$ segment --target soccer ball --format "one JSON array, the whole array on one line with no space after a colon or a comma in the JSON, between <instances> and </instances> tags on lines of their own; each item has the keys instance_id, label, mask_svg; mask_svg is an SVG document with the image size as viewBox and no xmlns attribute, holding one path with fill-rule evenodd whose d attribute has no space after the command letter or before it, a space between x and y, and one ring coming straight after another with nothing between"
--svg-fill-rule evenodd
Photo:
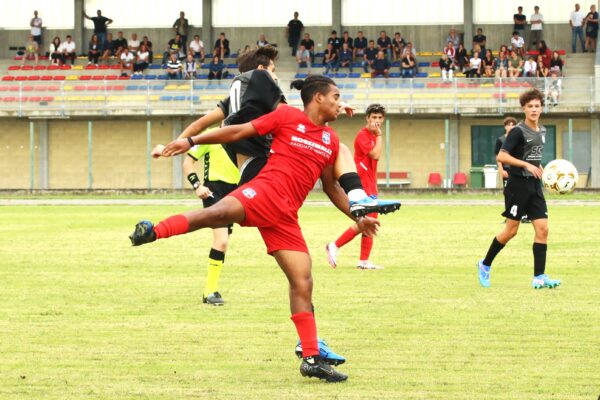
<instances>
[{"instance_id":1,"label":"soccer ball","mask_svg":"<svg viewBox=\"0 0 600 400\"><path fill-rule=\"evenodd\" d=\"M572 192L575 188L578 180L578 173L576 168L571 162L561 159L556 159L547 164L543 172L542 181L545 188L554 193L565 194Z\"/></svg>"}]
</instances>

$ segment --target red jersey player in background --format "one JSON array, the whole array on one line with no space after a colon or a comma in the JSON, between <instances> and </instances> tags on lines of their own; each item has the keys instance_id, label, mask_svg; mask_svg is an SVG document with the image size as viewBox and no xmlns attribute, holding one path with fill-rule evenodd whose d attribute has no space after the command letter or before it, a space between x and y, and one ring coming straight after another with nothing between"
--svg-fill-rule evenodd
<instances>
[{"instance_id":1,"label":"red jersey player in background","mask_svg":"<svg viewBox=\"0 0 600 400\"><path fill-rule=\"evenodd\" d=\"M377 198L378 193L377 188L377 164L383 148L382 134L381 127L384 121L386 110L381 104L370 104L366 110L366 126L358 132L354 142L354 159L357 171L365 191L370 197ZM345 231L337 240L326 245L326 249L330 265L335 268L337 264L336 259L338 249L354 239L360 232L358 225L354 224ZM361 237L360 260L357 266L358 269L382 269L383 267L372 264L369 260L370 255L373 245L373 238L363 234ZM372 213L367 216L377 219L378 213Z\"/></svg>"},{"instance_id":2,"label":"red jersey player in background","mask_svg":"<svg viewBox=\"0 0 600 400\"><path fill-rule=\"evenodd\" d=\"M234 142L253 136L273 133L272 154L266 165L254 179L235 190L211 207L172 216L155 225L148 221L140 221L130 237L132 244L136 246L203 228L212 228L234 223L258 228L266 245L268 253L273 256L288 279L291 316L301 341L303 357L300 370L303 376L320 378L330 382L344 381L348 378L323 361L319 352L316 326L312 304L312 288L311 259L299 225L297 212L320 176L326 193L346 170L344 159L339 155L339 139L334 130L325 124L337 119L340 97L340 93L333 80L322 76L311 76L305 80L294 81L292 85L301 90L304 112L286 105L281 105L274 111L248 123L229 126L191 138L178 140L168 145L162 154L166 156L184 153L191 145ZM376 233L379 221L369 217L353 218L349 209L342 210L351 218L356 220L362 232L371 236ZM393 210L400 208L398 202Z\"/></svg>"}]
</instances>

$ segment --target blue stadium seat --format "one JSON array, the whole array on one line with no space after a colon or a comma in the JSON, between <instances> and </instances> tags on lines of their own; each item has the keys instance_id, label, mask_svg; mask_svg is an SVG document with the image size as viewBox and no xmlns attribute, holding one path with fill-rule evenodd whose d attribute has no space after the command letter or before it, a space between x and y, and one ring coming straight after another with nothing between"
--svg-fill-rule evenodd
<instances>
[{"instance_id":1,"label":"blue stadium seat","mask_svg":"<svg viewBox=\"0 0 600 400\"><path fill-rule=\"evenodd\" d=\"M381 89L385 88L385 84L382 82L377 82L373 81L372 87L375 89Z\"/></svg>"},{"instance_id":2,"label":"blue stadium seat","mask_svg":"<svg viewBox=\"0 0 600 400\"><path fill-rule=\"evenodd\" d=\"M229 58L236 58L238 57L238 53L231 53L229 56Z\"/></svg>"},{"instance_id":3,"label":"blue stadium seat","mask_svg":"<svg viewBox=\"0 0 600 400\"><path fill-rule=\"evenodd\" d=\"M361 74L360 73L356 73L355 72L348 74L348 77L351 78L360 78Z\"/></svg>"},{"instance_id":4,"label":"blue stadium seat","mask_svg":"<svg viewBox=\"0 0 600 400\"><path fill-rule=\"evenodd\" d=\"M346 89L355 89L357 88L357 84L355 83L346 83L345 86Z\"/></svg>"},{"instance_id":5,"label":"blue stadium seat","mask_svg":"<svg viewBox=\"0 0 600 400\"><path fill-rule=\"evenodd\" d=\"M417 73L415 77L420 78L424 78L428 77L428 74L425 72L419 72L421 73Z\"/></svg>"},{"instance_id":6,"label":"blue stadium seat","mask_svg":"<svg viewBox=\"0 0 600 400\"><path fill-rule=\"evenodd\" d=\"M349 75L346 73L339 73L339 72L335 74L335 78L338 79L346 78Z\"/></svg>"},{"instance_id":7,"label":"blue stadium seat","mask_svg":"<svg viewBox=\"0 0 600 400\"><path fill-rule=\"evenodd\" d=\"M160 99L160 101L171 101L173 98L173 96L161 96Z\"/></svg>"},{"instance_id":8,"label":"blue stadium seat","mask_svg":"<svg viewBox=\"0 0 600 400\"><path fill-rule=\"evenodd\" d=\"M232 69L237 69L238 67L239 66L235 63L231 64L227 64L226 67Z\"/></svg>"},{"instance_id":9,"label":"blue stadium seat","mask_svg":"<svg viewBox=\"0 0 600 400\"><path fill-rule=\"evenodd\" d=\"M324 74L324 76L325 76L332 79L335 78L335 74L331 73L327 73L329 74Z\"/></svg>"},{"instance_id":10,"label":"blue stadium seat","mask_svg":"<svg viewBox=\"0 0 600 400\"><path fill-rule=\"evenodd\" d=\"M398 84L393 82L389 82L385 84L385 87L388 89L394 89L398 88Z\"/></svg>"},{"instance_id":11,"label":"blue stadium seat","mask_svg":"<svg viewBox=\"0 0 600 400\"><path fill-rule=\"evenodd\" d=\"M393 72L389 74L389 77L392 78L400 78L401 76L400 72Z\"/></svg>"},{"instance_id":12,"label":"blue stadium seat","mask_svg":"<svg viewBox=\"0 0 600 400\"><path fill-rule=\"evenodd\" d=\"M186 96L175 96L173 99L173 100L178 101L182 101L186 100Z\"/></svg>"},{"instance_id":13,"label":"blue stadium seat","mask_svg":"<svg viewBox=\"0 0 600 400\"><path fill-rule=\"evenodd\" d=\"M402 82L401 84L400 82L399 88L402 89L410 89L411 87L411 86L410 82Z\"/></svg>"},{"instance_id":14,"label":"blue stadium seat","mask_svg":"<svg viewBox=\"0 0 600 400\"><path fill-rule=\"evenodd\" d=\"M295 76L296 79L303 79L307 77L309 75L306 73L297 73Z\"/></svg>"},{"instance_id":15,"label":"blue stadium seat","mask_svg":"<svg viewBox=\"0 0 600 400\"><path fill-rule=\"evenodd\" d=\"M392 62L391 65L393 67L400 67L401 63L400 61L394 61L396 62Z\"/></svg>"},{"instance_id":16,"label":"blue stadium seat","mask_svg":"<svg viewBox=\"0 0 600 400\"><path fill-rule=\"evenodd\" d=\"M352 94L342 94L342 99L345 100L352 100L354 97L354 95Z\"/></svg>"},{"instance_id":17,"label":"blue stadium seat","mask_svg":"<svg viewBox=\"0 0 600 400\"><path fill-rule=\"evenodd\" d=\"M351 66L358 68L362 67L362 63L360 62L355 62L351 64L353 65Z\"/></svg>"},{"instance_id":18,"label":"blue stadium seat","mask_svg":"<svg viewBox=\"0 0 600 400\"><path fill-rule=\"evenodd\" d=\"M158 75L157 79L161 80L165 80L169 77L165 74L163 75Z\"/></svg>"},{"instance_id":19,"label":"blue stadium seat","mask_svg":"<svg viewBox=\"0 0 600 400\"><path fill-rule=\"evenodd\" d=\"M315 54L315 57L324 57L325 53L324 55L324 52L319 52Z\"/></svg>"},{"instance_id":20,"label":"blue stadium seat","mask_svg":"<svg viewBox=\"0 0 600 400\"><path fill-rule=\"evenodd\" d=\"M163 67L159 64L150 64L148 68L148 69L152 69L152 70L156 69L160 69Z\"/></svg>"},{"instance_id":21,"label":"blue stadium seat","mask_svg":"<svg viewBox=\"0 0 600 400\"><path fill-rule=\"evenodd\" d=\"M163 90L165 86L163 85L154 85L150 87L152 88L150 89L155 90Z\"/></svg>"},{"instance_id":22,"label":"blue stadium seat","mask_svg":"<svg viewBox=\"0 0 600 400\"><path fill-rule=\"evenodd\" d=\"M201 90L206 89L206 85L200 84L196 84L196 82L193 86L193 89L196 90Z\"/></svg>"},{"instance_id":23,"label":"blue stadium seat","mask_svg":"<svg viewBox=\"0 0 600 400\"><path fill-rule=\"evenodd\" d=\"M158 76L154 75L150 74L152 75L147 75L146 74L145 79L149 80L153 80L157 78L157 77Z\"/></svg>"},{"instance_id":24,"label":"blue stadium seat","mask_svg":"<svg viewBox=\"0 0 600 400\"><path fill-rule=\"evenodd\" d=\"M198 74L197 77L199 79L208 79L208 75L206 74Z\"/></svg>"},{"instance_id":25,"label":"blue stadium seat","mask_svg":"<svg viewBox=\"0 0 600 400\"><path fill-rule=\"evenodd\" d=\"M418 65L420 67L429 67L430 65L430 63L428 62L419 62Z\"/></svg>"},{"instance_id":26,"label":"blue stadium seat","mask_svg":"<svg viewBox=\"0 0 600 400\"><path fill-rule=\"evenodd\" d=\"M320 68L324 67L324 64L320 63L316 63L312 64L312 67L316 68Z\"/></svg>"},{"instance_id":27,"label":"blue stadium seat","mask_svg":"<svg viewBox=\"0 0 600 400\"><path fill-rule=\"evenodd\" d=\"M416 89L420 89L425 88L425 83L414 82L413 87Z\"/></svg>"},{"instance_id":28,"label":"blue stadium seat","mask_svg":"<svg viewBox=\"0 0 600 400\"><path fill-rule=\"evenodd\" d=\"M194 102L199 102L200 99L199 96L187 96L186 98L188 101L191 100Z\"/></svg>"},{"instance_id":29,"label":"blue stadium seat","mask_svg":"<svg viewBox=\"0 0 600 400\"><path fill-rule=\"evenodd\" d=\"M140 88L144 88L143 86L133 85L128 85L127 87L126 85L126 90L138 90Z\"/></svg>"},{"instance_id":30,"label":"blue stadium seat","mask_svg":"<svg viewBox=\"0 0 600 400\"><path fill-rule=\"evenodd\" d=\"M288 100L300 100L300 95L296 93L293 93L288 96Z\"/></svg>"},{"instance_id":31,"label":"blue stadium seat","mask_svg":"<svg viewBox=\"0 0 600 400\"><path fill-rule=\"evenodd\" d=\"M133 80L142 80L144 78L143 75L132 75L131 78Z\"/></svg>"}]
</instances>

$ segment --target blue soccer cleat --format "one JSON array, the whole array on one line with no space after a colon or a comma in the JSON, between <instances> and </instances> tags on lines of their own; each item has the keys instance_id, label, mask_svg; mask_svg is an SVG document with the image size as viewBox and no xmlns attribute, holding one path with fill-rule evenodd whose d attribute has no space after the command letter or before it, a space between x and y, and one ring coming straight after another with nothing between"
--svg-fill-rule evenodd
<instances>
[{"instance_id":1,"label":"blue soccer cleat","mask_svg":"<svg viewBox=\"0 0 600 400\"><path fill-rule=\"evenodd\" d=\"M325 341L319 338L318 341L320 356L327 364L336 366L345 363L346 359L343 357L335 353L330 349ZM301 343L302 342L298 341L295 351L298 358L302 358L302 348Z\"/></svg>"},{"instance_id":2,"label":"blue soccer cleat","mask_svg":"<svg viewBox=\"0 0 600 400\"><path fill-rule=\"evenodd\" d=\"M554 288L560 285L562 281L552 279L547 275L546 274L542 274L542 275L535 276L532 281L532 286L534 289L549 288Z\"/></svg>"},{"instance_id":3,"label":"blue soccer cleat","mask_svg":"<svg viewBox=\"0 0 600 400\"><path fill-rule=\"evenodd\" d=\"M133 246L137 246L155 241L156 239L156 234L154 231L152 222L144 220L137 223L134 231L129 237Z\"/></svg>"},{"instance_id":4,"label":"blue soccer cleat","mask_svg":"<svg viewBox=\"0 0 600 400\"><path fill-rule=\"evenodd\" d=\"M477 264L478 273L479 281L482 287L489 288L490 286L490 268L492 268L488 266L483 264L483 260L479 260Z\"/></svg>"},{"instance_id":5,"label":"blue soccer cleat","mask_svg":"<svg viewBox=\"0 0 600 400\"><path fill-rule=\"evenodd\" d=\"M379 200L373 196L369 196L362 199L358 201L350 201L350 211L353 216L357 218L362 217L370 213L374 213L385 214L390 213L396 211L401 207L401 203L398 201L393 201Z\"/></svg>"}]
</instances>

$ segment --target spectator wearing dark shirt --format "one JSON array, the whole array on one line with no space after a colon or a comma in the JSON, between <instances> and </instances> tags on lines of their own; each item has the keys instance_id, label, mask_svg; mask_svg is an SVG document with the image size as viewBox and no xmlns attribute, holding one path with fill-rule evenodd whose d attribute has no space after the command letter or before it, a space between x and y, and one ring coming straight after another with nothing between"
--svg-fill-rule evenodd
<instances>
[{"instance_id":1,"label":"spectator wearing dark shirt","mask_svg":"<svg viewBox=\"0 0 600 400\"><path fill-rule=\"evenodd\" d=\"M345 31L344 30L342 40L341 38L342 47L343 49L343 44L346 43L348 44L348 48L352 51L354 43L353 40L354 39L350 37L348 31Z\"/></svg>"},{"instance_id":2,"label":"spectator wearing dark shirt","mask_svg":"<svg viewBox=\"0 0 600 400\"><path fill-rule=\"evenodd\" d=\"M216 40L214 48L214 54L219 56L222 61L224 58L229 56L230 52L229 44L229 40L225 38L225 33L221 31L219 39Z\"/></svg>"},{"instance_id":3,"label":"spectator wearing dark shirt","mask_svg":"<svg viewBox=\"0 0 600 400\"><path fill-rule=\"evenodd\" d=\"M92 65L92 61L97 67L99 58L102 54L100 44L98 40L97 34L93 34L89 43L88 50L88 65Z\"/></svg>"},{"instance_id":4,"label":"spectator wearing dark shirt","mask_svg":"<svg viewBox=\"0 0 600 400\"><path fill-rule=\"evenodd\" d=\"M221 59L216 55L215 54L212 61L209 65L209 70L208 79L211 80L216 79L220 80L223 76L224 64L223 60Z\"/></svg>"},{"instance_id":5,"label":"spectator wearing dark shirt","mask_svg":"<svg viewBox=\"0 0 600 400\"><path fill-rule=\"evenodd\" d=\"M153 61L153 57L152 42L150 41L149 40L147 36L144 36L142 41L140 45L144 45L146 50L148 53L149 54L148 59L148 63L150 63L150 65Z\"/></svg>"},{"instance_id":6,"label":"spectator wearing dark shirt","mask_svg":"<svg viewBox=\"0 0 600 400\"><path fill-rule=\"evenodd\" d=\"M97 36L99 45L101 46L100 51L102 52L104 49L104 44L106 40L107 34L107 26L113 22L113 20L106 17L102 16L101 10L97 10L97 17L89 17L83 10L83 15L85 19L91 20L94 24L94 33Z\"/></svg>"},{"instance_id":7,"label":"spectator wearing dark shirt","mask_svg":"<svg viewBox=\"0 0 600 400\"><path fill-rule=\"evenodd\" d=\"M353 57L353 53L351 49L349 47L347 42L342 44L342 48L340 52L339 53L339 67L346 67L348 68L350 73L354 72L353 71L352 67Z\"/></svg>"},{"instance_id":8,"label":"spectator wearing dark shirt","mask_svg":"<svg viewBox=\"0 0 600 400\"><path fill-rule=\"evenodd\" d=\"M372 67L372 65L377 56L378 51L373 40L370 40L367 48L365 49L363 59L362 65L364 70L364 72L369 72L369 67Z\"/></svg>"},{"instance_id":9,"label":"spectator wearing dark shirt","mask_svg":"<svg viewBox=\"0 0 600 400\"><path fill-rule=\"evenodd\" d=\"M114 48L113 55L118 59L120 59L120 57L124 49L128 48L128 46L127 39L123 37L123 32L119 31L116 39L113 40L113 50Z\"/></svg>"},{"instance_id":10,"label":"spectator wearing dark shirt","mask_svg":"<svg viewBox=\"0 0 600 400\"><path fill-rule=\"evenodd\" d=\"M174 36L176 37L169 40L166 50L163 54L163 64L166 64L170 58L170 54L175 54L176 58L181 58L181 52L183 48L184 44L179 33Z\"/></svg>"},{"instance_id":11,"label":"spectator wearing dark shirt","mask_svg":"<svg viewBox=\"0 0 600 400\"><path fill-rule=\"evenodd\" d=\"M311 39L309 33L305 33L303 40L299 43L304 46L305 49L309 51L311 58L311 63L314 63L314 47L315 45L314 40Z\"/></svg>"},{"instance_id":12,"label":"spectator wearing dark shirt","mask_svg":"<svg viewBox=\"0 0 600 400\"><path fill-rule=\"evenodd\" d=\"M539 54L542 58L543 64L546 68L550 69L550 61L552 57L552 52L547 46L545 40L540 40L538 43L538 48Z\"/></svg>"},{"instance_id":13,"label":"spectator wearing dark shirt","mask_svg":"<svg viewBox=\"0 0 600 400\"><path fill-rule=\"evenodd\" d=\"M586 47L589 52L595 52L598 33L599 27L599 15L596 9L596 5L593 3L590 7L590 12L586 16L584 20L585 28L586 43Z\"/></svg>"},{"instance_id":14,"label":"spectator wearing dark shirt","mask_svg":"<svg viewBox=\"0 0 600 400\"><path fill-rule=\"evenodd\" d=\"M186 44L187 42L188 33L189 27L189 23L187 18L185 18L185 14L182 10L178 19L176 19L172 27L174 31L175 34L179 34L183 43Z\"/></svg>"},{"instance_id":15,"label":"spectator wearing dark shirt","mask_svg":"<svg viewBox=\"0 0 600 400\"><path fill-rule=\"evenodd\" d=\"M355 62L357 58L361 60L364 58L364 53L367 47L368 47L368 43L367 38L364 37L362 31L358 31L357 36L354 40L353 49L353 54L354 60Z\"/></svg>"},{"instance_id":16,"label":"spectator wearing dark shirt","mask_svg":"<svg viewBox=\"0 0 600 400\"><path fill-rule=\"evenodd\" d=\"M552 52L552 56L550 60L550 70L554 69L554 70L558 69L560 73L559 76L562 76L562 71L564 63L560 56L559 52L555 50L555 51Z\"/></svg>"},{"instance_id":17,"label":"spectator wearing dark shirt","mask_svg":"<svg viewBox=\"0 0 600 400\"><path fill-rule=\"evenodd\" d=\"M373 62L371 66L372 68L371 77L374 78L382 74L386 79L389 75L390 62L385 55L384 50L379 50L376 58Z\"/></svg>"},{"instance_id":18,"label":"spectator wearing dark shirt","mask_svg":"<svg viewBox=\"0 0 600 400\"><path fill-rule=\"evenodd\" d=\"M480 54L485 54L486 48L486 41L487 39L485 35L483 35L482 28L478 28L477 30L477 34L473 37L473 46L478 45L479 45L481 52Z\"/></svg>"},{"instance_id":19,"label":"spectator wearing dark shirt","mask_svg":"<svg viewBox=\"0 0 600 400\"><path fill-rule=\"evenodd\" d=\"M337 33L334 29L331 33L330 37L328 39L327 43L332 45L335 50L338 51L341 49L341 45L342 43L340 38L338 36L337 38Z\"/></svg>"},{"instance_id":20,"label":"spectator wearing dark shirt","mask_svg":"<svg viewBox=\"0 0 600 400\"><path fill-rule=\"evenodd\" d=\"M525 39L525 28L527 24L526 17L523 13L523 7L519 6L517 10L518 11L517 13L513 15L514 29L514 31L517 31L519 35ZM524 43L527 43L526 39Z\"/></svg>"},{"instance_id":21,"label":"spectator wearing dark shirt","mask_svg":"<svg viewBox=\"0 0 600 400\"><path fill-rule=\"evenodd\" d=\"M107 65L110 57L114 56L115 50L116 50L114 41L111 33L108 33L105 41L103 45L103 52L102 59L106 61Z\"/></svg>"},{"instance_id":22,"label":"spectator wearing dark shirt","mask_svg":"<svg viewBox=\"0 0 600 400\"><path fill-rule=\"evenodd\" d=\"M324 53L323 63L325 66L325 74L329 73L330 69L333 72L337 71L339 67L338 61L339 61L338 53L335 49L332 43L328 43L327 48Z\"/></svg>"},{"instance_id":23,"label":"spectator wearing dark shirt","mask_svg":"<svg viewBox=\"0 0 600 400\"><path fill-rule=\"evenodd\" d=\"M413 78L415 74L416 68L416 61L412 52L405 51L402 59L400 68L401 74L403 78Z\"/></svg>"},{"instance_id":24,"label":"spectator wearing dark shirt","mask_svg":"<svg viewBox=\"0 0 600 400\"><path fill-rule=\"evenodd\" d=\"M440 59L439 61L439 65L441 72L442 78L444 82L451 82L453 78L453 74L454 66L453 61L445 52Z\"/></svg>"},{"instance_id":25,"label":"spectator wearing dark shirt","mask_svg":"<svg viewBox=\"0 0 600 400\"><path fill-rule=\"evenodd\" d=\"M393 39L392 40L392 48L393 52L394 60L399 61L401 58L402 52L405 46L406 46L406 42L402 37L400 33L401 32L396 32Z\"/></svg>"},{"instance_id":26,"label":"spectator wearing dark shirt","mask_svg":"<svg viewBox=\"0 0 600 400\"><path fill-rule=\"evenodd\" d=\"M388 60L392 60L392 44L391 39L387 35L385 31L381 31L380 36L377 41L377 45L378 49L384 51L386 55Z\"/></svg>"},{"instance_id":27,"label":"spectator wearing dark shirt","mask_svg":"<svg viewBox=\"0 0 600 400\"><path fill-rule=\"evenodd\" d=\"M299 13L296 11L293 19L289 21L287 26L286 31L289 46L292 48L292 56L296 56L297 49L299 40L300 40L301 33L304 28L303 23L298 19Z\"/></svg>"}]
</instances>

